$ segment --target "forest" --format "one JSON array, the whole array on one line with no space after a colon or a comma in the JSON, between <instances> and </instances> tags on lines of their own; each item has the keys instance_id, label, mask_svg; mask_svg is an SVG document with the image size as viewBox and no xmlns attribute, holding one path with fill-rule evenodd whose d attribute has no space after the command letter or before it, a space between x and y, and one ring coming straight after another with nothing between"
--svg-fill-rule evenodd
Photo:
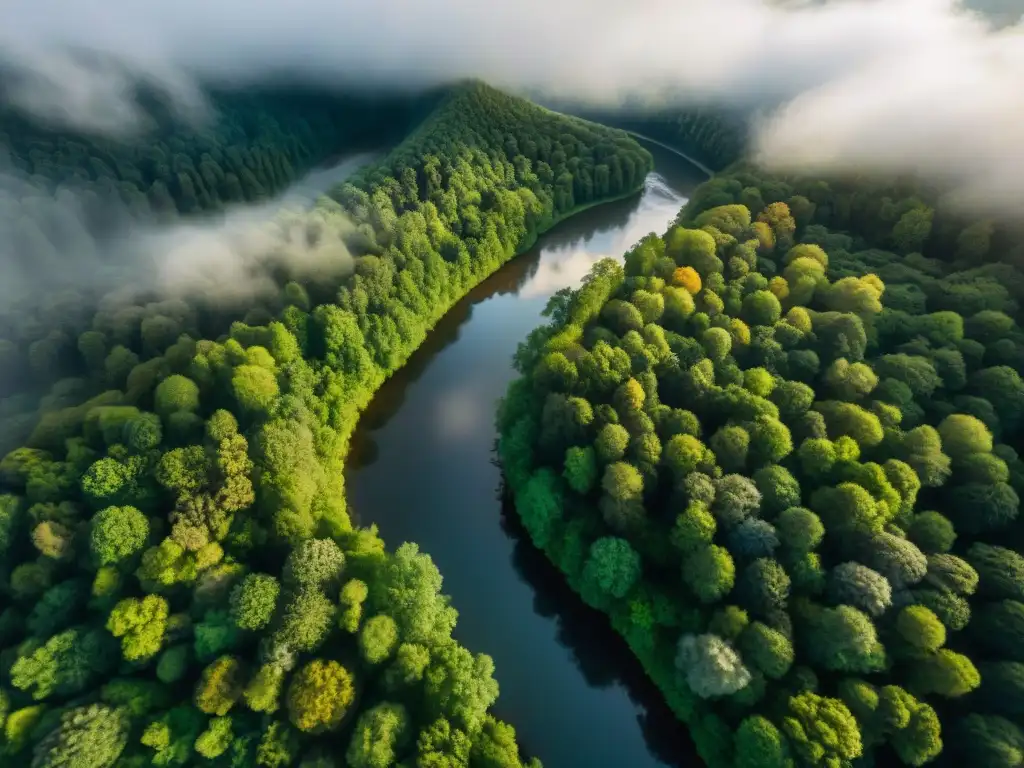
<instances>
[{"instance_id":1,"label":"forest","mask_svg":"<svg viewBox=\"0 0 1024 768\"><path fill-rule=\"evenodd\" d=\"M303 283L279 263L268 274L279 283L274 294L241 307L118 292L97 298L73 292L50 297L34 314L7 316L0 345L0 370L26 374L5 383L0 413L6 446L0 470L0 765L89 767L182 766L516 768L541 764L520 750L514 730L489 712L498 694L491 660L451 638L457 618L434 563L411 542L389 551L373 527L354 527L346 510L343 469L352 428L377 387L407 359L436 321L464 294L559 220L586 206L636 192L652 165L651 156L623 132L546 110L478 83L467 83L443 93L420 124L391 152L319 200L313 210L274 221L279 250L298 240L339 242L355 257L342 275L338 267ZM246 200L286 183L296 169L343 150L325 104L315 118L278 119L257 111L237 119L259 130L224 134L225 147L197 142L192 151L166 140L174 159L168 167L151 154L115 154L107 146L8 131L16 165L42 187L76 177L99 188L163 199L161 183L182 215L194 209L187 178L203 209L237 199L233 172ZM215 165L233 169L200 189L195 178Z\"/></svg>"},{"instance_id":2,"label":"forest","mask_svg":"<svg viewBox=\"0 0 1024 768\"><path fill-rule=\"evenodd\" d=\"M679 719L686 723L707 766L744 768L871 765L967 765L991 768L1019 765L1024 754L1024 563L1019 512L1024 466L1017 452L1024 426L1024 333L1018 323L1024 280L1011 229L992 220L970 220L944 209L923 189L855 178L831 180L772 177L740 162L701 185L665 235L649 234L619 259L600 261L578 289L557 293L545 310L550 319L521 344L515 360L519 374L499 409L500 455L518 513L535 545L543 549L586 603L607 613Z\"/></svg>"}]
</instances>

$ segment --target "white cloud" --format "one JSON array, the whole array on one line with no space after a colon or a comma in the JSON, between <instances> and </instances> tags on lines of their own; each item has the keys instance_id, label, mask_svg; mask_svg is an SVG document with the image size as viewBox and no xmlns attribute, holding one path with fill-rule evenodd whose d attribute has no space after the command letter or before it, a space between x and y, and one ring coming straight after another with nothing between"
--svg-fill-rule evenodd
<instances>
[{"instance_id":1,"label":"white cloud","mask_svg":"<svg viewBox=\"0 0 1024 768\"><path fill-rule=\"evenodd\" d=\"M471 75L533 93L614 103L627 96L683 103L696 98L782 109L762 126L756 146L776 165L788 169L853 170L869 167L916 171L959 188L965 201L984 204L1000 198L1004 208L1023 203L1024 156L1010 138L1024 117L1024 26L998 32L950 0L838 0L823 3L758 0L558 0L433 0L216 0L8 0L0 6L0 52L32 70L44 87L15 89L7 96L51 118L69 112L95 130L132 122L131 112L111 106L126 86L109 68L68 59L67 49L111 54L195 107L190 77L242 84L273 76L296 75L330 84L417 87Z\"/></svg>"}]
</instances>

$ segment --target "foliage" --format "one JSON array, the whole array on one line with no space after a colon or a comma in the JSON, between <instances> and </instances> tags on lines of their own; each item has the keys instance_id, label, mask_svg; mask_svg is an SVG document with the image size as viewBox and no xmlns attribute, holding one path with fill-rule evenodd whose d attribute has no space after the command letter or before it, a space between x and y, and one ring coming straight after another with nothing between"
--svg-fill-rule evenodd
<instances>
[{"instance_id":1,"label":"foliage","mask_svg":"<svg viewBox=\"0 0 1024 768\"><path fill-rule=\"evenodd\" d=\"M1024 282L1017 266L993 260L954 261L983 241L983 231L915 198L874 194L854 183L768 177L749 164L738 164L700 187L663 237L649 236L626 256L626 269L585 316L557 318L520 348L519 359L540 359L556 349L576 368L557 388L527 364L510 390L522 394L502 411L500 453L516 503L534 543L549 554L584 600L607 612L677 715L687 723L707 765L848 765L893 755L908 766L958 759L947 734L970 712L981 713L971 724L993 755L1016 738L993 717L1015 719L1020 642L1024 641L1024 558L1020 554L1019 494L1024 487L1024 467L1013 446L1024 437L1024 334L1017 323ZM599 490L567 472L542 533L529 521L531 490L562 470L562 456L544 448L560 436L576 457L592 450L602 473ZM570 536L577 551L614 539L633 575L616 592L595 590L593 571L563 564L561 542ZM565 433L543 406L555 394L588 413L614 415ZM651 617L651 595L663 595L675 603L675 617L663 623ZM634 449L655 441L663 448L658 457ZM622 358L612 381L606 361ZM664 335L669 353L653 341Z\"/></svg>"},{"instance_id":2,"label":"foliage","mask_svg":"<svg viewBox=\"0 0 1024 768\"><path fill-rule=\"evenodd\" d=\"M521 765L513 731L488 714L498 692L490 658L471 653L451 638L456 618L433 562L412 543L389 552L374 529L355 528L347 513L342 479L348 442L361 410L455 301L576 208L638 190L653 161L627 134L556 113L471 82L420 99L424 121L394 151L354 174L306 211L286 211L267 223L265 293L244 304L191 295L174 300L129 292L122 296L64 295L35 308L5 310L0 332L0 397L18 396L0 410L7 455L0 460L0 549L5 613L0 623L6 698L12 691L5 750L47 762L92 765L66 751L88 747L97 764L180 766L196 764L282 766L318 759L318 741L341 733L346 759L354 765L412 764L423 742L436 762L462 755L483 765ZM290 115L231 112L204 136L162 132L143 148L4 127L15 166L38 191L76 176L100 198L113 192L138 206L140 219L167 219L268 197L368 125L326 103L304 105L325 119L313 127ZM533 483L529 528L541 537L563 518L566 493L600 494L625 530L665 452L655 433L635 438L629 430L649 405L645 375L615 377L631 363L615 351L607 362L608 395L620 406L626 438L612 430L603 449L592 447L599 422L582 397L551 397L545 444L558 468ZM643 578L639 551L622 535L581 550L580 570L596 603L622 600ZM636 305L615 316L616 322L635 322L663 356L671 351L653 324L673 315L657 288L636 286ZM278 257L317 243L347 254L311 274ZM539 361L552 388L573 386L587 366L555 353ZM622 276L620 268L591 285L592 296L565 309L579 319L604 304L601 293ZM590 440L565 441L553 425ZM18 388L44 392L38 402ZM10 383L10 370L31 372Z\"/></svg>"}]
</instances>

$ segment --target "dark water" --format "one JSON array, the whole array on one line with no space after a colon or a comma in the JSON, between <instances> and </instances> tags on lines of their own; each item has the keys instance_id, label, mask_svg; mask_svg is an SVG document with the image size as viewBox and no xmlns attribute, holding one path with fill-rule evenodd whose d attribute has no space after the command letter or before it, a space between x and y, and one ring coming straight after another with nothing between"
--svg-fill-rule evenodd
<instances>
[{"instance_id":1,"label":"dark water","mask_svg":"<svg viewBox=\"0 0 1024 768\"><path fill-rule=\"evenodd\" d=\"M599 257L620 256L651 230L662 234L703 175L679 156L651 146L657 164L640 195L583 212L542 237L536 248L509 263L460 302L440 323L406 367L383 387L362 419L354 441L347 479L350 505L361 523L376 522L389 546L413 540L436 561L460 617L455 636L470 649L493 656L501 691L495 713L515 726L523 747L551 768L637 768L699 764L689 740L604 617L590 609L568 590L559 572L530 544L514 515L504 515L499 494L500 472L493 462L495 404L514 375L510 360L518 343L543 320L540 315L550 295L562 287L575 286Z\"/></svg>"}]
</instances>

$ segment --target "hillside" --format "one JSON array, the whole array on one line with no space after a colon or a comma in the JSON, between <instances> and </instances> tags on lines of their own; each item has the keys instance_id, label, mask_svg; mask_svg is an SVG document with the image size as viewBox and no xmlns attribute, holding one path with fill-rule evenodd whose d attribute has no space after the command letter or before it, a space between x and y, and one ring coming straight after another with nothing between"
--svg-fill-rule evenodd
<instances>
[{"instance_id":1,"label":"hillside","mask_svg":"<svg viewBox=\"0 0 1024 768\"><path fill-rule=\"evenodd\" d=\"M376 766L403 764L517 768L538 763L520 755L513 729L488 713L498 693L490 658L470 652L450 637L458 615L441 592L441 574L413 543L389 552L373 528L353 528L346 511L343 471L350 433L374 390L405 361L450 306L553 223L587 204L633 192L651 166L651 157L623 133L554 114L477 83L452 91L408 140L306 213L291 213L276 222L265 275L280 287L270 295L242 306L144 297L137 304L107 296L95 310L80 299L73 312L23 318L3 344L4 368L31 366L33 386L49 386L37 410L3 424L6 436L28 429L24 443L0 460L0 673L1 764L133 766L235 765ZM281 253L326 243L340 256L307 276Z\"/></svg>"},{"instance_id":2,"label":"hillside","mask_svg":"<svg viewBox=\"0 0 1024 768\"><path fill-rule=\"evenodd\" d=\"M519 515L531 535L586 603L606 612L692 735L709 767L878 764L1004 766L1018 765L1024 742L1020 653L1024 527L1018 519L1024 467L1018 453L1024 421L1024 334L1019 323L1021 272L1005 259L990 222L942 221L920 197L884 195L863 185L776 178L739 166L701 186L666 235L646 237L618 261L603 260L575 293L558 296L549 308L553 322L534 331L516 356L520 373L499 412L501 458Z\"/></svg>"}]
</instances>

